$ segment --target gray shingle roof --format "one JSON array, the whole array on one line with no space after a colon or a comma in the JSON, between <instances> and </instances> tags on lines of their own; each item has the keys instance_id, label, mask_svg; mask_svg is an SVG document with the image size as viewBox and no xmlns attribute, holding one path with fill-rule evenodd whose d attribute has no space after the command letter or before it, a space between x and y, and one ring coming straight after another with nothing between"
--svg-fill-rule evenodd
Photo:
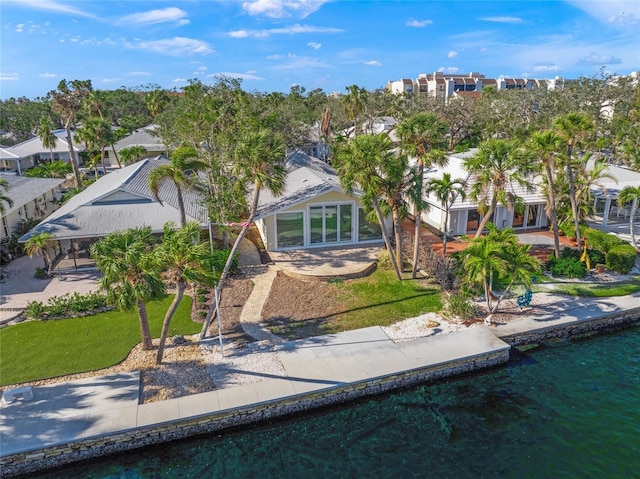
<instances>
[{"instance_id":1,"label":"gray shingle roof","mask_svg":"<svg viewBox=\"0 0 640 479\"><path fill-rule=\"evenodd\" d=\"M177 203L177 189L171 181L165 181L158 192L163 205L156 201L148 185L149 173L158 166L171 163L163 155L152 159L146 159L110 173L101 178L73 197L59 209L21 238L22 243L35 234L43 232L50 232L58 239L65 239L104 236L112 232L140 226L151 226L154 232L160 232L167 221L172 221L179 225L180 218ZM207 212L198 193L188 189L183 194L187 219L207 223Z\"/></svg>"},{"instance_id":2,"label":"gray shingle roof","mask_svg":"<svg viewBox=\"0 0 640 479\"><path fill-rule=\"evenodd\" d=\"M117 152L125 148L133 146L140 146L144 147L148 150L157 151L165 149L162 138L153 134L154 127L147 127L138 130L115 143L114 147Z\"/></svg>"}]
</instances>

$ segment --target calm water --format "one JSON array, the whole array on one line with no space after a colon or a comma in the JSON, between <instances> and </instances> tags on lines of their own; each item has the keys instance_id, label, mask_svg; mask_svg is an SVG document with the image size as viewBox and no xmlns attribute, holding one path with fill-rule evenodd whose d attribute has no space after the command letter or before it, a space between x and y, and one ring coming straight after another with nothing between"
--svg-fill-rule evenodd
<instances>
[{"instance_id":1,"label":"calm water","mask_svg":"<svg viewBox=\"0 0 640 479\"><path fill-rule=\"evenodd\" d=\"M520 360L504 368L362 401L306 417L217 437L201 438L114 457L108 460L33 477L132 478L270 478L428 477L441 478L640 478L640 327L616 334L549 346L530 351Z\"/></svg>"}]
</instances>

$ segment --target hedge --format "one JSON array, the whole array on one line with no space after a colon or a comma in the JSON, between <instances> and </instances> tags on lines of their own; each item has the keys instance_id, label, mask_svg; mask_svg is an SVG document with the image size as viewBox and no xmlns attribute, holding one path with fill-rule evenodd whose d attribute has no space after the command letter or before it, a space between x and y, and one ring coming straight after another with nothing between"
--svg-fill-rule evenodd
<instances>
[{"instance_id":1,"label":"hedge","mask_svg":"<svg viewBox=\"0 0 640 479\"><path fill-rule=\"evenodd\" d=\"M637 253L635 248L631 245L627 243L614 246L606 253L606 264L607 268L621 274L627 274L634 266Z\"/></svg>"},{"instance_id":2,"label":"hedge","mask_svg":"<svg viewBox=\"0 0 640 479\"><path fill-rule=\"evenodd\" d=\"M586 228L584 231L584 236L590 248L600 251L606 254L612 247L625 244L625 241L615 236L593 228Z\"/></svg>"}]
</instances>

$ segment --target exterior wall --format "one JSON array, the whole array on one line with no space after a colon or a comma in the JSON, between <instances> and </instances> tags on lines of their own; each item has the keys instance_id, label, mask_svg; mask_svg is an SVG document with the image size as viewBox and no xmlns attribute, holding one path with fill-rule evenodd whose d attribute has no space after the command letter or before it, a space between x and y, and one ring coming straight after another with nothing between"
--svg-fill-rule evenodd
<instances>
[{"instance_id":1,"label":"exterior wall","mask_svg":"<svg viewBox=\"0 0 640 479\"><path fill-rule=\"evenodd\" d=\"M30 219L43 219L59 207L54 203L56 188L47 192L41 196L15 209L0 219L0 239L10 237L18 225L23 221Z\"/></svg>"},{"instance_id":2,"label":"exterior wall","mask_svg":"<svg viewBox=\"0 0 640 479\"><path fill-rule=\"evenodd\" d=\"M304 202L295 205L289 208L279 211L278 214L282 213L301 212L305 213L303 218L305 233L308 229L308 208L313 205L316 206L324 204L347 203L354 204L353 216L357 222L357 208L362 205L356 198L341 192L333 191ZM274 251L278 249L277 240L276 213L257 222L258 228L260 232L267 251ZM355 241L349 242L324 243L316 245L309 245L306 238L304 248L311 247L339 247L355 243ZM392 222L389 217L386 222L387 227L391 228Z\"/></svg>"}]
</instances>

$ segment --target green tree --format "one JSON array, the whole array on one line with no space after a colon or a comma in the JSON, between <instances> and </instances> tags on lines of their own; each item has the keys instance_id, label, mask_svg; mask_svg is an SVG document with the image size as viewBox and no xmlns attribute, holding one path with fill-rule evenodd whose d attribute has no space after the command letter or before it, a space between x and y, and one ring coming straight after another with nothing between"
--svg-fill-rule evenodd
<instances>
[{"instance_id":1,"label":"green tree","mask_svg":"<svg viewBox=\"0 0 640 479\"><path fill-rule=\"evenodd\" d=\"M172 319L179 305L183 298L187 283L193 283L204 284L212 286L217 276L212 267L212 257L208 245L199 241L200 225L196 222L189 222L183 227L176 230L172 223L165 224L163 238L154 251L154 259L162 270L164 279L170 284L176 284L176 294L164 318L156 360L158 364L162 362L164 350Z\"/></svg>"},{"instance_id":2,"label":"green tree","mask_svg":"<svg viewBox=\"0 0 640 479\"><path fill-rule=\"evenodd\" d=\"M346 86L347 94L342 96L341 100L344 110L348 117L352 122L354 130L354 136L356 136L358 132L358 118L363 114L366 109L368 95L366 89L360 87L354 84L347 87Z\"/></svg>"},{"instance_id":3,"label":"green tree","mask_svg":"<svg viewBox=\"0 0 640 479\"><path fill-rule=\"evenodd\" d=\"M351 194L359 188L363 191L362 202L366 209L373 210L380 226L385 243L396 277L402 279L401 270L390 242L390 237L386 225L380 202L383 197L385 179L382 173L387 164L392 164L393 144L386 134L364 135L355 137L349 141L338 144L335 154L335 167L340 179L341 186L347 193Z\"/></svg>"},{"instance_id":4,"label":"green tree","mask_svg":"<svg viewBox=\"0 0 640 479\"><path fill-rule=\"evenodd\" d=\"M630 221L629 228L630 226L631 244L635 247L637 247L634 229L634 221L637 210L640 203L640 186L626 186L619 192L617 201L619 206L624 206L628 203L631 203L630 214Z\"/></svg>"},{"instance_id":5,"label":"green tree","mask_svg":"<svg viewBox=\"0 0 640 479\"><path fill-rule=\"evenodd\" d=\"M49 250L54 250L56 242L52 233L44 232L31 236L25 243L24 248L26 253L31 257L42 254L44 262L44 268L47 272L47 276L51 276L53 265L53 259L51 258Z\"/></svg>"},{"instance_id":6,"label":"green tree","mask_svg":"<svg viewBox=\"0 0 640 479\"><path fill-rule=\"evenodd\" d=\"M7 180L0 178L0 214L3 215L6 213L5 204L9 206L9 207L13 207L14 203L10 197L5 194L9 189L9 184Z\"/></svg>"},{"instance_id":7,"label":"green tree","mask_svg":"<svg viewBox=\"0 0 640 479\"><path fill-rule=\"evenodd\" d=\"M423 191L423 178L425 169L434 166L445 166L448 162L443 150L446 146L445 136L447 131L447 125L432 112L419 113L405 120L396 126L396 132L400 140L401 149L406 153L413 156L417 159L417 185L418 191ZM420 197L414 204L414 220L415 224L412 267L412 278L416 278L419 250L422 214L425 203Z\"/></svg>"},{"instance_id":8,"label":"green tree","mask_svg":"<svg viewBox=\"0 0 640 479\"><path fill-rule=\"evenodd\" d=\"M540 266L539 261L529 254L531 245L522 245L518 244L516 235L511 228L500 230L491 225L489 234L479 238L475 238L465 250L463 266L468 280L472 283L481 285L484 291L487 308L490 314L496 312L501 302L515 283L520 283L530 287L532 280L532 275L539 272ZM492 290L493 277L499 277L506 285L500 297L496 297Z\"/></svg>"},{"instance_id":9,"label":"green tree","mask_svg":"<svg viewBox=\"0 0 640 479\"><path fill-rule=\"evenodd\" d=\"M445 213L443 237L443 255L446 255L447 241L449 230L449 224L450 210L458 196L463 202L466 197L466 190L467 184L465 180L461 178L452 179L452 175L448 172L443 174L442 178L433 178L427 181L425 192L428 194L434 194L441 204Z\"/></svg>"},{"instance_id":10,"label":"green tree","mask_svg":"<svg viewBox=\"0 0 640 479\"><path fill-rule=\"evenodd\" d=\"M51 119L47 117L43 117L40 121L38 128L38 135L41 140L43 147L49 149L50 153L50 162L54 162L54 157L53 150L56 146L57 137L53 132L55 127Z\"/></svg>"},{"instance_id":11,"label":"green tree","mask_svg":"<svg viewBox=\"0 0 640 479\"><path fill-rule=\"evenodd\" d=\"M183 190L193 188L197 181L197 172L207 166L197 158L197 153L193 147L180 147L174 151L171 159L171 163L159 166L150 172L149 179L149 187L157 200L161 205L162 202L159 196L160 190L165 181L171 181L175 185L180 216L180 223L181 227L186 226L186 215L183 194Z\"/></svg>"},{"instance_id":12,"label":"green tree","mask_svg":"<svg viewBox=\"0 0 640 479\"><path fill-rule=\"evenodd\" d=\"M248 207L248 216L234 242L216 288L219 294L221 292L227 277L231 270L234 258L242 241L255 217L257 211L261 190L266 189L276 196L282 193L286 184L287 173L284 163L285 147L281 137L274 132L264 129L245 131L237 140L237 145L234 151L234 168L233 172L238 184L244 188L247 196L251 188L251 201ZM200 335L201 339L205 336L215 309L215 305L213 301L206 318Z\"/></svg>"},{"instance_id":13,"label":"green tree","mask_svg":"<svg viewBox=\"0 0 640 479\"><path fill-rule=\"evenodd\" d=\"M569 184L569 194L571 206L571 210L576 234L576 240L580 248L581 245L581 235L579 227L579 216L578 205L576 197L576 188L574 174L573 155L574 147L582 142L594 128L593 122L584 114L572 113L554 119L554 126L558 135L563 141L566 147L566 171Z\"/></svg>"},{"instance_id":14,"label":"green tree","mask_svg":"<svg viewBox=\"0 0 640 479\"><path fill-rule=\"evenodd\" d=\"M127 147L120 150L120 156L125 165L127 165L139 161L148 151L144 146L136 145L132 145L134 146Z\"/></svg>"},{"instance_id":15,"label":"green tree","mask_svg":"<svg viewBox=\"0 0 640 479\"><path fill-rule=\"evenodd\" d=\"M480 144L478 151L474 156L465 160L465 168L473 176L470 197L479 203L478 209L483 215L476 233L475 239L481 235L486 225L492 218L498 204L504 205L512 209L517 209L520 199L512 189L512 182L531 191L533 187L529 179L535 171L535 166L526 151L522 149L517 141L513 140L490 139Z\"/></svg>"},{"instance_id":16,"label":"green tree","mask_svg":"<svg viewBox=\"0 0 640 479\"><path fill-rule=\"evenodd\" d=\"M66 178L69 173L72 173L72 167L68 162L61 160L56 160L49 163L44 163L28 170L23 175L27 177L48 178Z\"/></svg>"},{"instance_id":17,"label":"green tree","mask_svg":"<svg viewBox=\"0 0 640 479\"><path fill-rule=\"evenodd\" d=\"M529 147L539 160L546 178L548 199L547 206L548 213L552 226L554 238L554 253L556 258L560 258L560 245L557 212L556 189L556 183L554 174L556 169L555 160L559 150L562 141L560 137L552 131L547 130L533 133L530 141Z\"/></svg>"},{"instance_id":18,"label":"green tree","mask_svg":"<svg viewBox=\"0 0 640 479\"><path fill-rule=\"evenodd\" d=\"M100 287L107 293L107 301L122 310L128 311L136 307L140 325L143 349L148 350L153 349L152 339L150 331L147 311L145 302L162 297L165 293L165 287L161 279L160 272L155 264L151 253L153 245L156 241L149 227L141 227L109 234L92 245L91 254L96 262L96 266L104 274L99 283Z\"/></svg>"},{"instance_id":19,"label":"green tree","mask_svg":"<svg viewBox=\"0 0 640 479\"><path fill-rule=\"evenodd\" d=\"M106 172L106 166L104 160L106 146L113 143L113 131L108 121L102 118L95 117L87 119L81 127L76 130L76 138L86 144L89 149L99 152L99 160L102 165L103 171Z\"/></svg>"},{"instance_id":20,"label":"green tree","mask_svg":"<svg viewBox=\"0 0 640 479\"><path fill-rule=\"evenodd\" d=\"M85 98L89 95L92 90L91 80L75 80L71 81L63 80L58 85L57 90L49 91L49 96L52 100L52 108L56 112L63 118L64 127L66 131L67 142L69 147L70 162L73 170L75 186L81 187L81 180L71 132L71 128L75 121L76 116L80 109Z\"/></svg>"}]
</instances>

